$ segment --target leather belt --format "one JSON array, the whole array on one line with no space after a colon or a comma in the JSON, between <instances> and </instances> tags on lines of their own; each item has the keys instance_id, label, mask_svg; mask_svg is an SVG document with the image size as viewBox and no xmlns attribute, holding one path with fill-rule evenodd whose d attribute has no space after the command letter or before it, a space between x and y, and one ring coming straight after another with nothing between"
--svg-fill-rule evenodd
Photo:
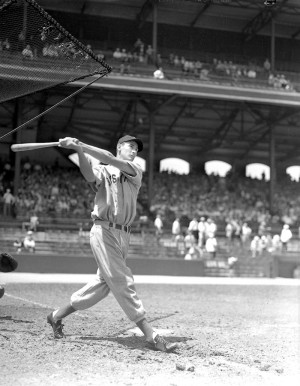
<instances>
[{"instance_id":1,"label":"leather belt","mask_svg":"<svg viewBox=\"0 0 300 386\"><path fill-rule=\"evenodd\" d=\"M130 226L122 225L111 222L105 221L106 220L95 219L95 224L97 224L97 222L100 226L102 222L108 224L109 227L124 231L128 233L132 232L131 231L131 227Z\"/></svg>"}]
</instances>

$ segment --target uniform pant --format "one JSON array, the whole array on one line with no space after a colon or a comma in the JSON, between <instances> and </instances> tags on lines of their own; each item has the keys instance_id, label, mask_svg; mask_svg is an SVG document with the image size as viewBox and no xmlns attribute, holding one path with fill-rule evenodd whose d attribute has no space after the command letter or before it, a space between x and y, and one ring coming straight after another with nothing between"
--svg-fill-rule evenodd
<instances>
[{"instance_id":1,"label":"uniform pant","mask_svg":"<svg viewBox=\"0 0 300 386\"><path fill-rule=\"evenodd\" d=\"M136 323L145 317L145 310L141 301L137 296L132 273L126 264L126 259L128 251L129 245L130 234L123 231L108 227L108 224L104 223L101 225L93 225L90 234L90 243L92 251L98 266L97 274L95 278L71 296L71 304L74 309L81 310L91 307L106 297L111 291L122 308L130 320Z\"/></svg>"}]
</instances>

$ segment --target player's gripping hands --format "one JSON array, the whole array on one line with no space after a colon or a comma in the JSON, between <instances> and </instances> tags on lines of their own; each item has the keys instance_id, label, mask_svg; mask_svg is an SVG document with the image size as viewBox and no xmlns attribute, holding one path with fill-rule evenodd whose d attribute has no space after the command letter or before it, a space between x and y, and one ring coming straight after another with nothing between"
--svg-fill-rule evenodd
<instances>
[{"instance_id":1,"label":"player's gripping hands","mask_svg":"<svg viewBox=\"0 0 300 386\"><path fill-rule=\"evenodd\" d=\"M68 137L66 137L62 139L59 139L59 144L58 146L60 147L72 149L76 151L80 150L81 149L81 145L80 141L76 138Z\"/></svg>"}]
</instances>

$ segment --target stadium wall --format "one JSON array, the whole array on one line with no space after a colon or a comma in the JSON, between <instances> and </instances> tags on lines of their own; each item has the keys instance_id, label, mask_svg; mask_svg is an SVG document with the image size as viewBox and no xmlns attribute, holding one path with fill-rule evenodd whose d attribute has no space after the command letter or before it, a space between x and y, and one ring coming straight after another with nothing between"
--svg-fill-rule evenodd
<instances>
[{"instance_id":1,"label":"stadium wall","mask_svg":"<svg viewBox=\"0 0 300 386\"><path fill-rule=\"evenodd\" d=\"M18 258L19 265L18 268L18 272L35 273L58 273L91 274L96 273L97 267L93 258L56 255L20 254ZM180 276L205 276L204 267L204 263L201 261L187 261L175 259L150 259L128 258L127 263L134 275L157 275Z\"/></svg>"}]
</instances>

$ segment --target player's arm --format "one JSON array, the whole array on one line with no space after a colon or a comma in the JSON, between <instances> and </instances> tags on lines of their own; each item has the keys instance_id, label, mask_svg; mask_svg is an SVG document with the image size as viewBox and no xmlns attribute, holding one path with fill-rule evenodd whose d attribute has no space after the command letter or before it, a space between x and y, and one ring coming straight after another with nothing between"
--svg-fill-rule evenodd
<instances>
[{"instance_id":1,"label":"player's arm","mask_svg":"<svg viewBox=\"0 0 300 386\"><path fill-rule=\"evenodd\" d=\"M93 183L96 179L91 165L84 153L82 147L79 143L79 141L74 138L67 137L59 140L59 146L62 147L71 149L75 150L78 154L79 163L79 167L82 174L88 183Z\"/></svg>"},{"instance_id":2,"label":"player's arm","mask_svg":"<svg viewBox=\"0 0 300 386\"><path fill-rule=\"evenodd\" d=\"M75 151L74 147L70 147L69 144L71 142L78 145L82 148L83 152L86 152L100 161L105 164L109 164L116 167L122 171L130 175L135 176L136 172L128 162L117 158L111 153L109 151L93 146L84 143L74 138L67 137L59 140L61 147L73 148Z\"/></svg>"},{"instance_id":3,"label":"player's arm","mask_svg":"<svg viewBox=\"0 0 300 386\"><path fill-rule=\"evenodd\" d=\"M113 154L106 150L85 144L85 143L80 142L81 148L82 146L83 151L89 154L104 163L112 165L128 174L134 176L136 175L136 172L128 162L124 160L122 160L114 156Z\"/></svg>"}]
</instances>

